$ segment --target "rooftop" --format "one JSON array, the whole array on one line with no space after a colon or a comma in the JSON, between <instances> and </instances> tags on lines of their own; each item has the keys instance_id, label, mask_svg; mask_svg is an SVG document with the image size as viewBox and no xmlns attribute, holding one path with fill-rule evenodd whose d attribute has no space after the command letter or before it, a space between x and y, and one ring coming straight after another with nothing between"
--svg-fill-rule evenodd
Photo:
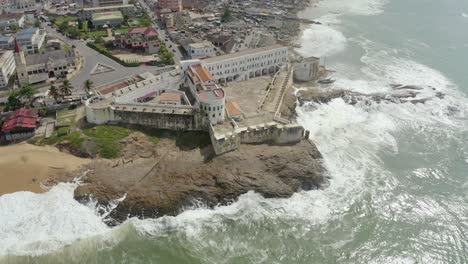
<instances>
[{"instance_id":1,"label":"rooftop","mask_svg":"<svg viewBox=\"0 0 468 264\"><path fill-rule=\"evenodd\" d=\"M193 43L189 44L190 47L196 49L204 48L208 48L213 46L211 42L207 41L202 41L204 42Z\"/></svg>"},{"instance_id":2,"label":"rooftop","mask_svg":"<svg viewBox=\"0 0 468 264\"><path fill-rule=\"evenodd\" d=\"M133 28L128 31L128 34L143 34L146 36L157 36L158 34L157 30L153 27L143 27L139 28Z\"/></svg>"},{"instance_id":3,"label":"rooftop","mask_svg":"<svg viewBox=\"0 0 468 264\"><path fill-rule=\"evenodd\" d=\"M25 15L21 13L5 13L7 14L2 14L0 17L0 21L7 21L13 19L17 19L17 20L21 18L21 17Z\"/></svg>"},{"instance_id":4,"label":"rooftop","mask_svg":"<svg viewBox=\"0 0 468 264\"><path fill-rule=\"evenodd\" d=\"M213 81L214 79L212 75L208 70L207 68L203 67L200 65L196 65L192 66L195 70L197 74L201 79L202 83L203 82Z\"/></svg>"},{"instance_id":5,"label":"rooftop","mask_svg":"<svg viewBox=\"0 0 468 264\"><path fill-rule=\"evenodd\" d=\"M276 45L275 45L253 49L251 49L235 53L228 54L205 59L202 61L209 63L221 61L229 59L236 58L253 54L263 52L279 49L285 48L287 47L278 44Z\"/></svg>"},{"instance_id":6,"label":"rooftop","mask_svg":"<svg viewBox=\"0 0 468 264\"><path fill-rule=\"evenodd\" d=\"M112 9L125 8L129 8L133 7L134 9L134 5L128 4L126 5L115 5L111 6L97 7L88 8L84 8L83 11L88 11L105 10Z\"/></svg>"},{"instance_id":7,"label":"rooftop","mask_svg":"<svg viewBox=\"0 0 468 264\"><path fill-rule=\"evenodd\" d=\"M108 12L96 13L92 14L92 20L101 20L118 19L123 19L123 16L121 12L119 11L114 11L112 12Z\"/></svg>"},{"instance_id":8,"label":"rooftop","mask_svg":"<svg viewBox=\"0 0 468 264\"><path fill-rule=\"evenodd\" d=\"M159 98L160 101L174 101L179 102L181 99L181 94L177 93L162 93Z\"/></svg>"},{"instance_id":9,"label":"rooftop","mask_svg":"<svg viewBox=\"0 0 468 264\"><path fill-rule=\"evenodd\" d=\"M218 100L224 98L224 90L220 88L216 89L199 91L198 94L199 98L202 100L207 101Z\"/></svg>"}]
</instances>

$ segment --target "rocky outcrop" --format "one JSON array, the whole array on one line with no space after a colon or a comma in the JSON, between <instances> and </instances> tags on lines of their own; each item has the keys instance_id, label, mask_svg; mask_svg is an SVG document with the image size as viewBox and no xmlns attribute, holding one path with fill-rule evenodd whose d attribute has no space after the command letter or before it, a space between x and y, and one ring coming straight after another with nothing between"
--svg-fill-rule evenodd
<instances>
[{"instance_id":1,"label":"rocky outcrop","mask_svg":"<svg viewBox=\"0 0 468 264\"><path fill-rule=\"evenodd\" d=\"M300 106L307 102L327 103L336 98L343 98L344 101L349 104L355 104L361 101L379 103L385 101L395 103L414 103L412 104L424 103L434 97L443 98L444 94L440 92L436 92L434 88L430 87L425 88L412 85L407 85L395 84L391 85L392 91L385 93L372 93L366 94L343 89L333 89L321 88L302 90L297 93L297 96ZM433 97L417 98L420 93L420 91L426 89L434 92Z\"/></svg>"},{"instance_id":2,"label":"rocky outcrop","mask_svg":"<svg viewBox=\"0 0 468 264\"><path fill-rule=\"evenodd\" d=\"M319 188L325 181L320 152L312 143L305 141L289 146L253 145L241 145L240 149L215 157L211 146L189 150L181 150L172 139L164 139L150 150L147 144L141 144L142 137L133 137L133 142L125 141L125 156L116 161L98 161L89 166L91 172L83 180L85 184L75 189L75 198L79 200L88 199L91 195L102 205L109 205L113 200L127 196L109 215L110 224L121 222L130 216L147 217L158 217L164 215L176 215L196 201L210 206L229 203L242 194L252 190L266 197L288 197L298 191ZM145 145L144 155L133 155L140 153L133 146Z\"/></svg>"}]
</instances>

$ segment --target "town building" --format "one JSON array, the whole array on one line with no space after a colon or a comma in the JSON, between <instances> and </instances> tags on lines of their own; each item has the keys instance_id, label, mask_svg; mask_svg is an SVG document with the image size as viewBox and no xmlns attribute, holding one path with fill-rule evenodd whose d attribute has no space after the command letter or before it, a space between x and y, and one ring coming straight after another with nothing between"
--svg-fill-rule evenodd
<instances>
[{"instance_id":1,"label":"town building","mask_svg":"<svg viewBox=\"0 0 468 264\"><path fill-rule=\"evenodd\" d=\"M280 45L273 45L273 46L258 48L214 57L201 60L198 60L200 64L207 68L212 74L214 79L219 82L247 80L250 78L276 72L280 67L288 63L288 48ZM180 64L185 65L184 60ZM191 64L191 61L185 62Z\"/></svg>"},{"instance_id":2,"label":"town building","mask_svg":"<svg viewBox=\"0 0 468 264\"><path fill-rule=\"evenodd\" d=\"M7 13L5 14L1 14L0 17L0 30L4 31L8 30L12 30L16 28L22 28L24 25L25 18L24 14L20 13Z\"/></svg>"},{"instance_id":3,"label":"town building","mask_svg":"<svg viewBox=\"0 0 468 264\"><path fill-rule=\"evenodd\" d=\"M46 36L46 31L38 28L32 27L28 28L25 28L21 30L16 34L16 38L19 44L24 51L29 54L37 53L42 47L45 42Z\"/></svg>"},{"instance_id":4,"label":"town building","mask_svg":"<svg viewBox=\"0 0 468 264\"><path fill-rule=\"evenodd\" d=\"M178 12L182 11L182 0L159 0L158 3L158 8L161 9L168 9L172 11L173 12Z\"/></svg>"},{"instance_id":5,"label":"town building","mask_svg":"<svg viewBox=\"0 0 468 264\"><path fill-rule=\"evenodd\" d=\"M119 27L123 22L123 16L121 12L119 11L113 11L111 12L93 13L91 19L94 26L98 28L103 27Z\"/></svg>"},{"instance_id":6,"label":"town building","mask_svg":"<svg viewBox=\"0 0 468 264\"><path fill-rule=\"evenodd\" d=\"M215 48L211 42L207 41L203 41L201 42L188 44L187 52L187 56L191 59L202 59L216 56L216 52Z\"/></svg>"},{"instance_id":7,"label":"town building","mask_svg":"<svg viewBox=\"0 0 468 264\"><path fill-rule=\"evenodd\" d=\"M124 3L124 1L122 0L92 0L93 4L93 7L103 7L110 6L123 5Z\"/></svg>"},{"instance_id":8,"label":"town building","mask_svg":"<svg viewBox=\"0 0 468 264\"><path fill-rule=\"evenodd\" d=\"M17 9L30 9L34 8L36 3L35 0L13 0L13 7Z\"/></svg>"},{"instance_id":9,"label":"town building","mask_svg":"<svg viewBox=\"0 0 468 264\"><path fill-rule=\"evenodd\" d=\"M48 50L35 54L28 54L26 57L17 40L15 40L15 50L14 54L17 74L18 80L21 85L26 84L31 84L44 82L51 78L65 77L69 72L70 70L75 69L76 57L75 51L73 48L69 50Z\"/></svg>"},{"instance_id":10,"label":"town building","mask_svg":"<svg viewBox=\"0 0 468 264\"><path fill-rule=\"evenodd\" d=\"M115 33L115 40L116 44L123 48L139 49L143 50L147 54L154 54L159 52L160 47L160 43L157 30L153 27L144 27L140 28L132 28L124 35Z\"/></svg>"},{"instance_id":11,"label":"town building","mask_svg":"<svg viewBox=\"0 0 468 264\"><path fill-rule=\"evenodd\" d=\"M225 116L225 93L223 89L217 86L212 75L206 67L204 67L200 64L191 64L185 65L187 77L186 80L186 84L195 95L200 104L200 108L204 111L205 115L209 120L211 124L223 123Z\"/></svg>"},{"instance_id":12,"label":"town building","mask_svg":"<svg viewBox=\"0 0 468 264\"><path fill-rule=\"evenodd\" d=\"M120 5L108 6L100 7L84 8L80 11L78 13L80 19L83 20L88 20L92 19L92 15L95 13L112 12L116 11L120 11L123 15L133 16L136 14L136 10L134 5L133 5L127 4L129 5Z\"/></svg>"},{"instance_id":13,"label":"town building","mask_svg":"<svg viewBox=\"0 0 468 264\"><path fill-rule=\"evenodd\" d=\"M3 51L0 50L0 88L5 88L10 82L12 76L13 78L15 71L16 67L14 58L14 54L13 51L9 50Z\"/></svg>"},{"instance_id":14,"label":"town building","mask_svg":"<svg viewBox=\"0 0 468 264\"><path fill-rule=\"evenodd\" d=\"M6 50L9 49L13 49L14 47L14 37L11 35L0 35L0 49Z\"/></svg>"},{"instance_id":15,"label":"town building","mask_svg":"<svg viewBox=\"0 0 468 264\"><path fill-rule=\"evenodd\" d=\"M31 109L21 108L15 111L8 112L1 117L1 121L4 121L1 125L0 141L6 141L6 142L28 138L34 136L34 131L37 125L38 119L38 109Z\"/></svg>"}]
</instances>

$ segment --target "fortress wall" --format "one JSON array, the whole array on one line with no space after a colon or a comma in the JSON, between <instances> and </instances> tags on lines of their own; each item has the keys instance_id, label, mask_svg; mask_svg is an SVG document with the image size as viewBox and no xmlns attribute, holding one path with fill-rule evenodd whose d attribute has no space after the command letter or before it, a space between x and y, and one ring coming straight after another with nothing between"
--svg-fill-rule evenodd
<instances>
[{"instance_id":1,"label":"fortress wall","mask_svg":"<svg viewBox=\"0 0 468 264\"><path fill-rule=\"evenodd\" d=\"M115 119L113 120L121 123L143 125L160 129L176 130L195 131L199 131L206 130L204 124L204 120L202 116L197 113L190 115L173 114L169 113L151 113L141 112L119 111L114 110Z\"/></svg>"}]
</instances>

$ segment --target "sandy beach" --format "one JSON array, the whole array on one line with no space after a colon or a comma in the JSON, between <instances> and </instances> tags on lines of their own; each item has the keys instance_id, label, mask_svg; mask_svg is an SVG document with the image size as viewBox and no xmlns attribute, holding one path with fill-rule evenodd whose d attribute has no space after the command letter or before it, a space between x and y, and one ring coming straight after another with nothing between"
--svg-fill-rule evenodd
<instances>
[{"instance_id":1,"label":"sandy beach","mask_svg":"<svg viewBox=\"0 0 468 264\"><path fill-rule=\"evenodd\" d=\"M90 160L76 157L70 154L61 152L54 147L48 146L40 147L25 143L0 147L0 195L20 191L42 192L46 190L41 187L41 182L47 179L55 177L78 170L81 166L90 162Z\"/></svg>"}]
</instances>

